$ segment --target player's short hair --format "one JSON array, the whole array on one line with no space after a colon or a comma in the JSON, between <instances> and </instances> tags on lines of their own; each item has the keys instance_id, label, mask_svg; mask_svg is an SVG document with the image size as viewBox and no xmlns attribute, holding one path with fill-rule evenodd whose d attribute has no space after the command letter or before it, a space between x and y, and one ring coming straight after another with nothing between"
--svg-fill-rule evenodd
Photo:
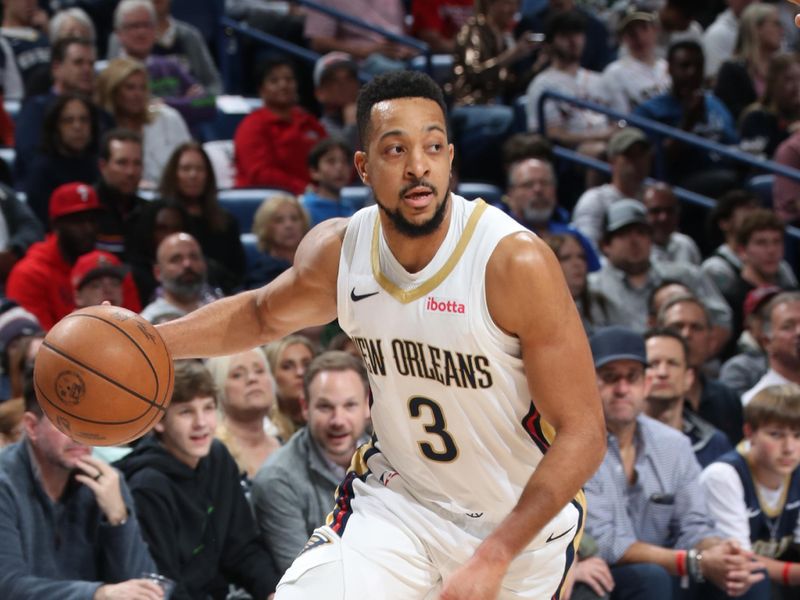
<instances>
[{"instance_id":1,"label":"player's short hair","mask_svg":"<svg viewBox=\"0 0 800 600\"><path fill-rule=\"evenodd\" d=\"M329 137L322 140L312 147L307 158L307 164L310 169L318 169L321 159L329 152L334 149L340 149L349 157L352 153L352 149L346 141L337 137Z\"/></svg>"},{"instance_id":2,"label":"player's short hair","mask_svg":"<svg viewBox=\"0 0 800 600\"><path fill-rule=\"evenodd\" d=\"M657 327L649 330L644 334L645 344L650 338L664 337L673 339L677 341L682 349L684 358L684 364L688 367L689 348L686 339L681 335L675 329L666 327Z\"/></svg>"},{"instance_id":3,"label":"player's short hair","mask_svg":"<svg viewBox=\"0 0 800 600\"><path fill-rule=\"evenodd\" d=\"M768 386L757 393L744 408L744 422L754 430L767 425L774 425L787 426L793 429L800 429L800 385L788 384Z\"/></svg>"},{"instance_id":4,"label":"player's short hair","mask_svg":"<svg viewBox=\"0 0 800 600\"><path fill-rule=\"evenodd\" d=\"M357 101L357 126L362 148L367 148L370 129L371 111L374 105L384 101L403 98L422 98L431 100L437 103L447 121L447 109L442 88L427 74L415 71L394 71L377 76L361 88Z\"/></svg>"},{"instance_id":5,"label":"player's short hair","mask_svg":"<svg viewBox=\"0 0 800 600\"><path fill-rule=\"evenodd\" d=\"M214 397L215 405L218 401L218 390L211 374L201 361L195 360L179 360L174 363L175 370L173 391L171 405L189 402L196 398Z\"/></svg>"},{"instance_id":6,"label":"player's short hair","mask_svg":"<svg viewBox=\"0 0 800 600\"><path fill-rule=\"evenodd\" d=\"M761 231L776 231L783 235L784 231L784 224L773 211L765 209L757 209L743 219L740 225L735 232L736 243L740 246L746 246L754 234Z\"/></svg>"},{"instance_id":7,"label":"player's short hair","mask_svg":"<svg viewBox=\"0 0 800 600\"><path fill-rule=\"evenodd\" d=\"M309 391L310 386L316 376L323 372L332 371L353 371L358 375L364 385L365 393L369 394L369 382L366 368L363 361L346 352L335 350L323 352L313 359L309 365L304 375L304 395L309 406L311 397Z\"/></svg>"}]
</instances>

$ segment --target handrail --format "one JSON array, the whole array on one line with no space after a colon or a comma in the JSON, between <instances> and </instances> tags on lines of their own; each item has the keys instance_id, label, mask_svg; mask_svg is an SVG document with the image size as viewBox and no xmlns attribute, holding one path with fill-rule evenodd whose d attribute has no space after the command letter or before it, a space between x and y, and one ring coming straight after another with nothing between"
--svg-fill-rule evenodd
<instances>
[{"instance_id":1,"label":"handrail","mask_svg":"<svg viewBox=\"0 0 800 600\"><path fill-rule=\"evenodd\" d=\"M429 45L415 38L399 34L396 34L358 18L329 7L324 6L310 0L295 0L295 3L327 15L339 21L343 21L378 34L394 42L413 47L420 51L423 54L430 54L430 50Z\"/></svg>"},{"instance_id":2,"label":"handrail","mask_svg":"<svg viewBox=\"0 0 800 600\"><path fill-rule=\"evenodd\" d=\"M611 166L607 163L592 157L581 154L573 150L560 146L553 146L553 152L555 156L611 175ZM705 196L677 186L671 186L673 193L681 200L709 209L713 208L716 204L714 200ZM800 242L800 228L790 225L785 227L786 235ZM646 178L646 184L651 184L659 182L652 178Z\"/></svg>"},{"instance_id":3,"label":"handrail","mask_svg":"<svg viewBox=\"0 0 800 600\"><path fill-rule=\"evenodd\" d=\"M545 129L544 106L546 101L560 101L603 114L656 134L660 137L670 137L699 147L750 165L762 170L767 171L800 181L800 170L795 169L763 158L759 158L735 148L721 144L641 116L628 113L622 113L599 104L593 102L575 98L552 90L547 90L542 93L537 106L537 111L540 133L546 134Z\"/></svg>"},{"instance_id":4,"label":"handrail","mask_svg":"<svg viewBox=\"0 0 800 600\"><path fill-rule=\"evenodd\" d=\"M302 46L293 43L286 40L252 27L246 23L234 20L224 15L219 22L220 27L224 29L228 28L242 35L275 47L283 51L299 57L310 63L314 63L321 55Z\"/></svg>"}]
</instances>

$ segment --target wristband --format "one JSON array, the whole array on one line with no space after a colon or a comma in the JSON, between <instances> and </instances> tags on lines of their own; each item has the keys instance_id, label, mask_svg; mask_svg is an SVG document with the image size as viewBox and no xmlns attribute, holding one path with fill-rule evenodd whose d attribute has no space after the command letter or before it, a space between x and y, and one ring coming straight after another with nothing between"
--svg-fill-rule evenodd
<instances>
[{"instance_id":1,"label":"wristband","mask_svg":"<svg viewBox=\"0 0 800 600\"><path fill-rule=\"evenodd\" d=\"M676 569L678 577L682 577L687 574L686 565L686 551L682 550L678 550L675 557L676 563Z\"/></svg>"},{"instance_id":2,"label":"wristband","mask_svg":"<svg viewBox=\"0 0 800 600\"><path fill-rule=\"evenodd\" d=\"M790 586L789 577L790 572L790 568L793 563L787 561L783 563L782 578L782 582L784 586Z\"/></svg>"}]
</instances>

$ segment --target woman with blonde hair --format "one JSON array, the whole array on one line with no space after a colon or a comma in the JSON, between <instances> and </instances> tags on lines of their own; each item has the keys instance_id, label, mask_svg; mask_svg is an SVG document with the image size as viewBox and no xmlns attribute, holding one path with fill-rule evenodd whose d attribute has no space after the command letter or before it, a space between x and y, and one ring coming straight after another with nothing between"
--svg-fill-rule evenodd
<instances>
[{"instance_id":1,"label":"woman with blonde hair","mask_svg":"<svg viewBox=\"0 0 800 600\"><path fill-rule=\"evenodd\" d=\"M297 247L309 229L309 217L297 198L288 194L277 194L266 198L255 213L252 232L257 236L259 248L262 252L257 263L251 268L245 286L251 289L259 287L271 281L292 265Z\"/></svg>"},{"instance_id":2,"label":"woman with blonde hair","mask_svg":"<svg viewBox=\"0 0 800 600\"><path fill-rule=\"evenodd\" d=\"M304 376L308 366L317 353L317 349L308 337L300 335L291 335L267 344L264 348L276 385L277 409L273 416L273 422L277 428L279 439L285 443L293 434L305 424L305 419L303 415L304 393Z\"/></svg>"},{"instance_id":3,"label":"woman with blonde hair","mask_svg":"<svg viewBox=\"0 0 800 600\"><path fill-rule=\"evenodd\" d=\"M252 479L265 460L281 445L275 436L277 432L270 419L276 409L275 382L265 355L260 347L238 354L211 358L205 364L211 374L219 393L220 402L218 407L221 415L216 431L216 437L225 444L242 472L248 480Z\"/></svg>"},{"instance_id":4,"label":"woman with blonde hair","mask_svg":"<svg viewBox=\"0 0 800 600\"><path fill-rule=\"evenodd\" d=\"M743 11L739 21L739 33L733 58L722 64L718 73L714 92L725 104L737 122L744 109L764 94L770 61L781 49L783 41L783 29L778 10L775 5L763 3L753 3Z\"/></svg>"},{"instance_id":5,"label":"woman with blonde hair","mask_svg":"<svg viewBox=\"0 0 800 600\"><path fill-rule=\"evenodd\" d=\"M98 76L96 87L96 103L113 115L118 126L139 133L143 139L143 184L152 187L160 180L163 169L175 148L192 138L182 117L176 110L162 102L151 97L147 71L144 63L128 58L117 58L109 62L107 67Z\"/></svg>"}]
</instances>

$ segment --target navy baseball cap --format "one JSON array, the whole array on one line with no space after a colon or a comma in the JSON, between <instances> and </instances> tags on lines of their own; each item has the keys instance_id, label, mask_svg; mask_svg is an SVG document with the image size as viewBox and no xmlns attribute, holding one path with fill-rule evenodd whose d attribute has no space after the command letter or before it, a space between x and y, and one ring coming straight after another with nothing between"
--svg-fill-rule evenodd
<instances>
[{"instance_id":1,"label":"navy baseball cap","mask_svg":"<svg viewBox=\"0 0 800 600\"><path fill-rule=\"evenodd\" d=\"M635 360L646 366L647 360L645 343L642 335L629 328L621 326L610 326L596 330L589 340L596 370L611 362L618 360Z\"/></svg>"}]
</instances>

